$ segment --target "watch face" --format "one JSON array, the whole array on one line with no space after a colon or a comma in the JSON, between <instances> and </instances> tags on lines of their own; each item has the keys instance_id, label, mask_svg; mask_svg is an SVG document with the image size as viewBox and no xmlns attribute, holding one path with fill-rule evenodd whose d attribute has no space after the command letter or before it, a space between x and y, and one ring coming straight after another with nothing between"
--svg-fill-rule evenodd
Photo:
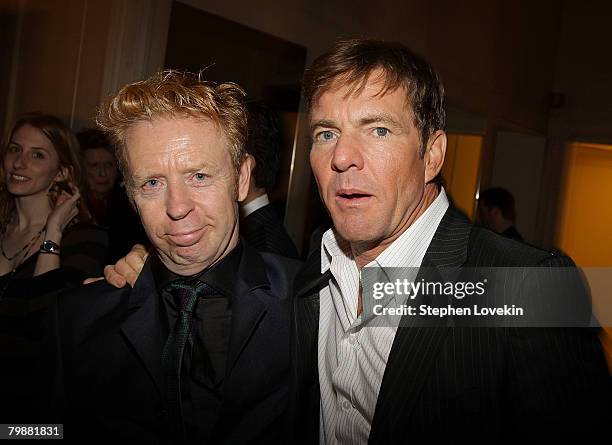
<instances>
[{"instance_id":1,"label":"watch face","mask_svg":"<svg viewBox=\"0 0 612 445\"><path fill-rule=\"evenodd\" d=\"M47 240L43 242L42 246L42 250L50 252L58 251L59 250L59 246L54 242L49 240Z\"/></svg>"}]
</instances>

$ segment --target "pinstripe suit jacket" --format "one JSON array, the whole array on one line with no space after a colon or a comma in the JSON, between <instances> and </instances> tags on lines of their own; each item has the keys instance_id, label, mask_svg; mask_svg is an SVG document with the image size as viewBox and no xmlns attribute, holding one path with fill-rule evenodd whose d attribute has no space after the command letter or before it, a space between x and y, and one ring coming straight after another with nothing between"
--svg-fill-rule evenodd
<instances>
[{"instance_id":1,"label":"pinstripe suit jacket","mask_svg":"<svg viewBox=\"0 0 612 445\"><path fill-rule=\"evenodd\" d=\"M272 204L267 204L250 214L240 221L240 233L242 238L253 248L259 252L267 252L291 258L299 258L297 250L285 228L278 216Z\"/></svg>"},{"instance_id":2,"label":"pinstripe suit jacket","mask_svg":"<svg viewBox=\"0 0 612 445\"><path fill-rule=\"evenodd\" d=\"M603 426L611 411L604 406L606 398L610 401L610 382L601 348L595 330L583 328L562 329L526 328L458 328L441 324L435 327L399 327L385 369L371 428L369 443L402 443L417 437L466 437L504 440L521 433L554 434L567 430L586 431ZM296 443L318 443L320 397L317 365L319 291L328 284L330 273L321 274L319 253L315 252L296 279L292 319L293 400L292 408ZM485 229L473 226L452 205L444 215L421 265L438 268L537 266L544 267L573 266L572 260L500 236Z\"/></svg>"}]
</instances>

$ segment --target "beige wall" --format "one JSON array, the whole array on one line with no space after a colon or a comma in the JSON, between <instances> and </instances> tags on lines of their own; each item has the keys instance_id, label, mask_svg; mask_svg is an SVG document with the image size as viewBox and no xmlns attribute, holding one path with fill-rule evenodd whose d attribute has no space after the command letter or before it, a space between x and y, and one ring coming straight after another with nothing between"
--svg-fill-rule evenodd
<instances>
[{"instance_id":1,"label":"beige wall","mask_svg":"<svg viewBox=\"0 0 612 445\"><path fill-rule=\"evenodd\" d=\"M35 110L54 113L71 123L77 118L84 120L91 116L99 97L102 70L106 45L106 30L108 26L108 3L103 1L61 0L38 1L34 0L21 0L13 3L17 6L12 12L11 22L19 24L15 32L11 63L8 68L10 96L3 108L5 118L3 123L6 130L17 114Z\"/></svg>"},{"instance_id":2,"label":"beige wall","mask_svg":"<svg viewBox=\"0 0 612 445\"><path fill-rule=\"evenodd\" d=\"M2 38L2 71L0 84L9 90L0 95L0 112L4 132L8 129L15 117L23 112L37 110L57 114L77 129L91 124L99 101L125 83L141 78L162 65L165 46L165 31L169 17L171 0L10 0L2 4L2 21L10 30L10 34Z\"/></svg>"},{"instance_id":3,"label":"beige wall","mask_svg":"<svg viewBox=\"0 0 612 445\"><path fill-rule=\"evenodd\" d=\"M564 190L562 194L563 204L560 221L560 229L557 234L558 246L573 258L577 265L584 267L612 267L612 232L610 228L612 224L612 195L609 191L612 187L612 145L574 143L569 147L567 161L567 173L564 183Z\"/></svg>"}]
</instances>

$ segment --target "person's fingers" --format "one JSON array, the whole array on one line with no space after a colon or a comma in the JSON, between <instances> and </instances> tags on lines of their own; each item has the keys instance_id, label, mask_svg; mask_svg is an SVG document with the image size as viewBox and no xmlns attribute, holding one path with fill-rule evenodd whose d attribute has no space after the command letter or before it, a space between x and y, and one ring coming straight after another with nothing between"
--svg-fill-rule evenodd
<instances>
[{"instance_id":1,"label":"person's fingers","mask_svg":"<svg viewBox=\"0 0 612 445\"><path fill-rule=\"evenodd\" d=\"M143 245L135 245L125 258L125 264L128 266L124 269L122 264L115 270L119 273L123 274L127 281L133 286L143 267L148 254Z\"/></svg>"},{"instance_id":2,"label":"person's fingers","mask_svg":"<svg viewBox=\"0 0 612 445\"><path fill-rule=\"evenodd\" d=\"M64 191L62 191L59 195L56 200L55 205L56 208L60 206L64 203L70 200L71 196L72 195L70 195Z\"/></svg>"},{"instance_id":3,"label":"person's fingers","mask_svg":"<svg viewBox=\"0 0 612 445\"><path fill-rule=\"evenodd\" d=\"M55 202L55 206L56 208L60 206L65 203L67 203L66 206L68 206L75 205L80 198L80 194L77 188L75 194L71 194L65 191L62 191L57 198Z\"/></svg>"},{"instance_id":4,"label":"person's fingers","mask_svg":"<svg viewBox=\"0 0 612 445\"><path fill-rule=\"evenodd\" d=\"M122 276L132 287L137 279L139 274L142 267L143 262L137 258L130 258L130 253L125 257L119 260L115 265L114 271L118 274Z\"/></svg>"},{"instance_id":5,"label":"person's fingers","mask_svg":"<svg viewBox=\"0 0 612 445\"><path fill-rule=\"evenodd\" d=\"M73 196L76 195L80 196L80 192L79 188L74 185L75 184L70 183L69 186L72 192Z\"/></svg>"},{"instance_id":6,"label":"person's fingers","mask_svg":"<svg viewBox=\"0 0 612 445\"><path fill-rule=\"evenodd\" d=\"M147 249L144 245L140 244L135 244L130 251L126 257L129 263L141 268L149 254Z\"/></svg>"},{"instance_id":7,"label":"person's fingers","mask_svg":"<svg viewBox=\"0 0 612 445\"><path fill-rule=\"evenodd\" d=\"M89 284L106 279L103 277L98 277L96 278L88 278L84 280L82 284L85 285Z\"/></svg>"},{"instance_id":8,"label":"person's fingers","mask_svg":"<svg viewBox=\"0 0 612 445\"><path fill-rule=\"evenodd\" d=\"M112 285L118 288L122 288L127 284L127 280L120 274L115 271L115 266L109 265L104 267L104 277L107 282Z\"/></svg>"}]
</instances>

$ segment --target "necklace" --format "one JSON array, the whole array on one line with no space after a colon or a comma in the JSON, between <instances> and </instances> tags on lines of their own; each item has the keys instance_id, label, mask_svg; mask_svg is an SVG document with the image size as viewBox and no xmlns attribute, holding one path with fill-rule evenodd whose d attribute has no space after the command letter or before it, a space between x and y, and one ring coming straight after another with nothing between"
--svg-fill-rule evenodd
<instances>
[{"instance_id":1,"label":"necklace","mask_svg":"<svg viewBox=\"0 0 612 445\"><path fill-rule=\"evenodd\" d=\"M34 243L40 236L46 227L45 225L26 245L16 252L13 256L9 257L6 253L4 249L3 242L3 237L0 241L0 250L3 256L6 260L11 261L15 259L25 251L27 252L31 248Z\"/></svg>"}]
</instances>

